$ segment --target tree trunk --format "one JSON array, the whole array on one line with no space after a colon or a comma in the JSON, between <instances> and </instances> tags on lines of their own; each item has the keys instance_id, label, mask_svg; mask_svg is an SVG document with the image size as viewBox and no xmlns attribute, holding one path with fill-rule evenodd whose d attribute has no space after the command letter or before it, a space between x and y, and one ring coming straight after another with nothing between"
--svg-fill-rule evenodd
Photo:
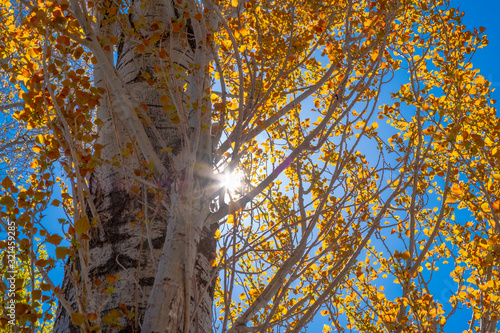
<instances>
[{"instance_id":1,"label":"tree trunk","mask_svg":"<svg viewBox=\"0 0 500 333\"><path fill-rule=\"evenodd\" d=\"M129 32L122 31L116 54L116 69L130 98L137 107L145 105L150 122L144 128L156 153L168 172L147 177L148 166L141 162L144 156L120 108L120 100L110 87L104 68L97 66L94 73L97 86L106 88L107 92L103 98L97 115L103 122L97 143L102 145L101 158L110 163L96 167L89 181L90 192L98 217L87 208L88 219L97 218L98 227L91 230L87 256L68 263L63 282L64 294L76 312L101 313L102 333L114 326L117 332L212 332L212 307L215 278L210 263L216 252L215 227L202 225L209 213L209 200L205 197L212 178L211 138L208 130L210 122L209 111L205 116L200 109L209 110L209 99L203 98L209 82L205 67L209 58L205 49L199 47L188 19L179 33L171 33L171 23L182 19L184 4L156 0L143 3L136 0L129 15ZM78 332L80 328L72 324L69 314L59 305L54 329L55 333ZM158 21L166 29L150 52L137 53L137 45L159 30L151 27ZM74 271L81 272L82 263L86 265L91 281L101 280L101 288L88 292L81 281L74 285ZM163 94L171 100L176 98L177 115L181 118L180 124L176 124L176 114L166 109ZM167 74L177 68L193 68L199 62L202 70L193 70L184 77ZM136 182L131 174L157 184L157 193L147 192L147 185ZM116 35L115 29L103 22L99 25L100 37ZM118 279L112 286L116 289L109 298L103 291L118 274ZM180 93L169 91L185 84L186 88ZM159 73L155 72L155 64L168 69ZM158 52L162 47L168 52L167 59ZM158 75L163 73L167 78L162 82ZM108 52L109 61L113 61L113 55Z\"/></svg>"}]
</instances>

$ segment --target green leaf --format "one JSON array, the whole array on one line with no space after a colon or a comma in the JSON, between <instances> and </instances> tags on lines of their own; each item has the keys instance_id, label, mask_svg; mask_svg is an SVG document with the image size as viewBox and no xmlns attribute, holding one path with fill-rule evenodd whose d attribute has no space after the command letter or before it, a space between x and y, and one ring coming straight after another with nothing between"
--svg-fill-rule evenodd
<instances>
[{"instance_id":1,"label":"green leaf","mask_svg":"<svg viewBox=\"0 0 500 333\"><path fill-rule=\"evenodd\" d=\"M116 289L112 286L108 286L105 291L106 294L111 295Z\"/></svg>"}]
</instances>

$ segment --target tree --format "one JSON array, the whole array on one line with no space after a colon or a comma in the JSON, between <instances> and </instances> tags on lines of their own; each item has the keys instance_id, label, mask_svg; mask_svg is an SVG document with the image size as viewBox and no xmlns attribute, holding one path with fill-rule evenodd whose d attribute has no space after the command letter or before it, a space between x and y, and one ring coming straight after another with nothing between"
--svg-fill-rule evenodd
<instances>
[{"instance_id":1,"label":"tree","mask_svg":"<svg viewBox=\"0 0 500 333\"><path fill-rule=\"evenodd\" d=\"M3 183L1 219L18 225L17 239L25 258L36 258L36 235L55 248L55 256L34 262L49 289L43 292L60 300L53 332L226 332L303 331L319 313L328 319L323 331L406 332L441 331L452 316L469 307L468 331L495 332L499 315L500 154L498 140L500 127L488 83L470 63L475 50L488 44L483 28L469 32L460 20L464 14L446 1L316 1L73 0L37 1L22 0L17 4L1 3L2 25L0 55L13 92L7 102L25 105L12 116L27 128L39 128L28 183L15 187L8 176ZM31 213L50 204L61 208L68 218L59 220L62 233L49 232L44 221ZM458 287L447 299L440 299L433 285L441 266ZM49 274L59 265L64 265L64 282L58 287ZM25 307L17 315L29 321L34 310ZM57 180L61 188L60 198L55 198L52 188ZM383 290L395 286L399 286L398 296ZM51 171L59 165L64 178Z\"/></svg>"},{"instance_id":2,"label":"tree","mask_svg":"<svg viewBox=\"0 0 500 333\"><path fill-rule=\"evenodd\" d=\"M3 261L1 276L5 276L7 282L1 282L2 293L4 297L1 300L2 316L0 320L3 327L12 327L16 324L18 331L52 332L53 324L57 302L56 298L41 294L43 289L47 290L48 285L44 284L41 275L36 272L35 263L31 258L20 258L21 260L16 261L16 252L14 248L14 238L10 232L5 242L2 242L2 247L0 250L0 256ZM43 246L35 249L31 249L41 261L47 259L47 255ZM9 230L9 225L4 229ZM29 253L27 250L24 255Z\"/></svg>"}]
</instances>

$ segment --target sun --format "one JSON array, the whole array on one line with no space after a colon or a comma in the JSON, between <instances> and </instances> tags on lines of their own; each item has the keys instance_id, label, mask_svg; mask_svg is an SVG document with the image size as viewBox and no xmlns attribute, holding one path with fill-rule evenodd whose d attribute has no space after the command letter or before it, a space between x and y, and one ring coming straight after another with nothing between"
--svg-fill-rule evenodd
<instances>
[{"instance_id":1,"label":"sun","mask_svg":"<svg viewBox=\"0 0 500 333\"><path fill-rule=\"evenodd\" d=\"M237 193L241 191L243 182L243 176L240 172L236 171L235 172L222 174L220 180L220 186L226 189L228 192L233 193Z\"/></svg>"}]
</instances>

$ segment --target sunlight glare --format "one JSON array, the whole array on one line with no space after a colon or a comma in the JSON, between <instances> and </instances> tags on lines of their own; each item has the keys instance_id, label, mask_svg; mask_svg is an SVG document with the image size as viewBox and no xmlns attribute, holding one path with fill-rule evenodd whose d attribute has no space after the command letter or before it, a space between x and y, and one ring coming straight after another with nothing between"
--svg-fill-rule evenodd
<instances>
[{"instance_id":1,"label":"sunlight glare","mask_svg":"<svg viewBox=\"0 0 500 333\"><path fill-rule=\"evenodd\" d=\"M222 187L223 187L228 191L233 193L237 191L241 190L243 178L241 174L238 172L235 172L231 173L227 173L223 175L222 175L220 183Z\"/></svg>"}]
</instances>

